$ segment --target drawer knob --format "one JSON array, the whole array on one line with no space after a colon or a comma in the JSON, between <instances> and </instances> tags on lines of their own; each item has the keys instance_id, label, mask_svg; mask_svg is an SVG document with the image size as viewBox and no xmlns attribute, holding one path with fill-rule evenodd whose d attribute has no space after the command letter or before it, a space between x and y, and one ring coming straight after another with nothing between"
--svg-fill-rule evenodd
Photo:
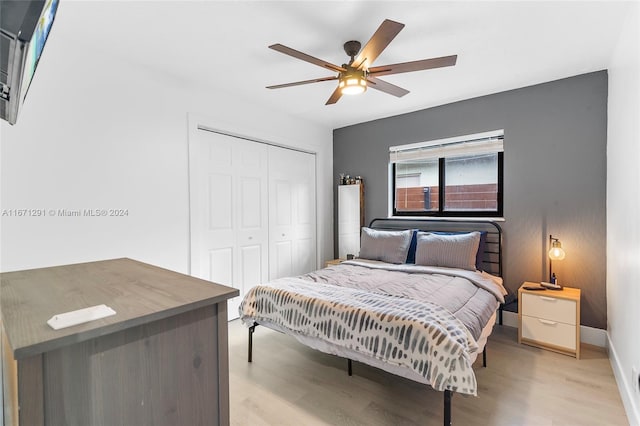
<instances>
[{"instance_id":1,"label":"drawer knob","mask_svg":"<svg viewBox=\"0 0 640 426\"><path fill-rule=\"evenodd\" d=\"M544 296L540 296L542 300L553 302L557 301L557 299L555 298Z\"/></svg>"},{"instance_id":2,"label":"drawer knob","mask_svg":"<svg viewBox=\"0 0 640 426\"><path fill-rule=\"evenodd\" d=\"M543 319L538 319L540 322L546 325L557 325L557 322L552 321Z\"/></svg>"}]
</instances>

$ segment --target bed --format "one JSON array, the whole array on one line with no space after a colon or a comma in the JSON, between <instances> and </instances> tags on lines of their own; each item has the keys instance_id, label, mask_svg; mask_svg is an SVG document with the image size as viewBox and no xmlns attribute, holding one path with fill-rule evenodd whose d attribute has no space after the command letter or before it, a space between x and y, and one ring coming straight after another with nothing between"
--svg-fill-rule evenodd
<instances>
[{"instance_id":1,"label":"bed","mask_svg":"<svg viewBox=\"0 0 640 426\"><path fill-rule=\"evenodd\" d=\"M348 373L352 375L352 360L358 361L424 384L444 393L444 425L451 425L451 400L453 392L477 396L477 385L472 366L480 352L486 367L486 342L495 323L506 292L502 284L502 233L498 224L492 222L443 220L376 219L362 229L360 257L295 277L281 278L253 288L246 294L239 308L241 321L249 327L248 361L252 361L253 334L258 324L292 336L302 343L320 351L346 358L348 362Z\"/></svg>"}]
</instances>

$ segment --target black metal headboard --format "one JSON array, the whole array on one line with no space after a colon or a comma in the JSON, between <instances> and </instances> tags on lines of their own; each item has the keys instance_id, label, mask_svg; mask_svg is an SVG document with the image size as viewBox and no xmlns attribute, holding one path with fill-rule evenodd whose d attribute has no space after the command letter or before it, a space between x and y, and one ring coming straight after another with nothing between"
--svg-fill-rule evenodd
<instances>
[{"instance_id":1,"label":"black metal headboard","mask_svg":"<svg viewBox=\"0 0 640 426\"><path fill-rule=\"evenodd\" d=\"M432 220L428 220L401 218L375 218L370 223L368 227L381 230L393 230L416 229L423 231L458 232L463 232L478 231L487 233L485 248L482 257L483 269L487 272L498 276L503 277L502 258L502 229L497 223L489 221L459 220L450 220L444 219Z\"/></svg>"}]
</instances>

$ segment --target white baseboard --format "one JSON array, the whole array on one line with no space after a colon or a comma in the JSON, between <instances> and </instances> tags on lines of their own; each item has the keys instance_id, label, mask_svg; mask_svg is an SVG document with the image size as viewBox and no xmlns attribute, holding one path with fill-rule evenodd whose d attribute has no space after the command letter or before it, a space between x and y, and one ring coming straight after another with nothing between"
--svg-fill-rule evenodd
<instances>
[{"instance_id":1,"label":"white baseboard","mask_svg":"<svg viewBox=\"0 0 640 426\"><path fill-rule=\"evenodd\" d=\"M630 425L635 426L640 426L640 408L637 402L639 398L634 398L634 391L628 379L628 375L624 373L615 349L615 348L607 332L607 343L610 361L623 403L628 420Z\"/></svg>"},{"instance_id":2,"label":"white baseboard","mask_svg":"<svg viewBox=\"0 0 640 426\"><path fill-rule=\"evenodd\" d=\"M585 326L580 326L580 332L581 342L605 348L607 347L608 336L606 330L589 327Z\"/></svg>"},{"instance_id":3,"label":"white baseboard","mask_svg":"<svg viewBox=\"0 0 640 426\"><path fill-rule=\"evenodd\" d=\"M602 347L607 347L607 341L608 339L606 330L584 326L580 326L580 332L581 342L592 345ZM503 325L518 328L518 314L513 312L503 311Z\"/></svg>"}]
</instances>

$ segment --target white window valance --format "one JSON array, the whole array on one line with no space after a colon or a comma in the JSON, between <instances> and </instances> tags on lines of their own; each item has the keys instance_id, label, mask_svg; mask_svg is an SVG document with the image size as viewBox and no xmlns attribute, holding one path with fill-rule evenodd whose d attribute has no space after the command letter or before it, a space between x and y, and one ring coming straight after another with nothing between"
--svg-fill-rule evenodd
<instances>
[{"instance_id":1,"label":"white window valance","mask_svg":"<svg viewBox=\"0 0 640 426\"><path fill-rule=\"evenodd\" d=\"M503 146L504 134L503 129L494 131L450 138L389 147L391 163L412 162L416 161L484 154L503 152L505 147Z\"/></svg>"}]
</instances>

